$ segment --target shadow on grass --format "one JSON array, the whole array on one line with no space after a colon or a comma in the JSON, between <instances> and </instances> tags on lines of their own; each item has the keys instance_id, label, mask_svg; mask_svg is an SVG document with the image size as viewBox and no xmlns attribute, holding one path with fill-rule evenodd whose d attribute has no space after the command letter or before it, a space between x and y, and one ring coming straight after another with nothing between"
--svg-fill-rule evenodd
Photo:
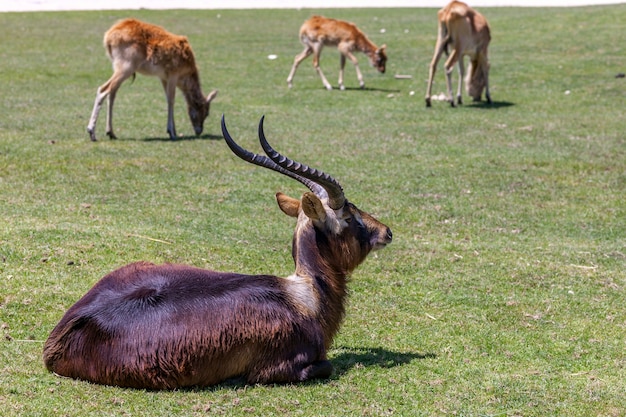
<instances>
[{"instance_id":1,"label":"shadow on grass","mask_svg":"<svg viewBox=\"0 0 626 417\"><path fill-rule=\"evenodd\" d=\"M409 363L414 360L419 359L429 359L436 358L435 353L397 352L379 348L365 348L339 347L334 350L340 351L335 356L331 358L331 363L333 364L335 376L340 376L345 374L355 367L368 367L391 368Z\"/></svg>"},{"instance_id":2,"label":"shadow on grass","mask_svg":"<svg viewBox=\"0 0 626 417\"><path fill-rule=\"evenodd\" d=\"M495 110L512 106L516 105L510 102L504 101L492 101L492 103L488 103L485 101L481 101L479 102L472 102L464 106L470 108L491 109Z\"/></svg>"},{"instance_id":3,"label":"shadow on grass","mask_svg":"<svg viewBox=\"0 0 626 417\"><path fill-rule=\"evenodd\" d=\"M344 91L369 91L373 92L394 93L399 93L403 90L397 89L388 89L378 88L366 87L362 88L358 87L345 87ZM337 88L338 87L333 87L334 90L342 91Z\"/></svg>"},{"instance_id":4,"label":"shadow on grass","mask_svg":"<svg viewBox=\"0 0 626 417\"><path fill-rule=\"evenodd\" d=\"M140 140L147 142L156 142L154 141L171 142L187 141L198 140L219 140L223 139L223 135L209 134L203 134L198 136L194 135L178 136L176 139L172 140L167 136L165 135L162 137L146 137Z\"/></svg>"},{"instance_id":5,"label":"shadow on grass","mask_svg":"<svg viewBox=\"0 0 626 417\"><path fill-rule=\"evenodd\" d=\"M504 101L492 101L492 103L488 103L485 101L481 101L473 102L458 105L458 103L455 108L481 109L490 110L496 110L502 108L510 107L515 105L515 103ZM441 103L444 107L451 108L450 102L442 102ZM430 109L427 106L426 109ZM433 103L433 108L435 105Z\"/></svg>"}]
</instances>

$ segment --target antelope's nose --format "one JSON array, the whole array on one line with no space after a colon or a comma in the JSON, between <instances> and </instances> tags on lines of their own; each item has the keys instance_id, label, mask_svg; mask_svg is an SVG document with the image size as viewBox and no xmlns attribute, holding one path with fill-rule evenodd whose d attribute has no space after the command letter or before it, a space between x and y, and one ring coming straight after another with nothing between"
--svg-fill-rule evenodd
<instances>
[{"instance_id":1,"label":"antelope's nose","mask_svg":"<svg viewBox=\"0 0 626 417\"><path fill-rule=\"evenodd\" d=\"M386 237L387 243L391 243L392 242L393 234L390 228L387 228L386 233Z\"/></svg>"}]
</instances>

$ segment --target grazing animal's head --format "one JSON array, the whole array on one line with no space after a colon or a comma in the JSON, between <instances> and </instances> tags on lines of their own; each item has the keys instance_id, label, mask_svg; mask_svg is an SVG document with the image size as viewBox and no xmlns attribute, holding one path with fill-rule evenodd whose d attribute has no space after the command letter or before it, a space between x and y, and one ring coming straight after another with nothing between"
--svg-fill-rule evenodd
<instances>
[{"instance_id":1,"label":"grazing animal's head","mask_svg":"<svg viewBox=\"0 0 626 417\"><path fill-rule=\"evenodd\" d=\"M486 87L488 74L484 73L489 70L489 64L483 65L477 61L472 61L469 66L466 81L466 89L469 96L475 101L480 101L482 94Z\"/></svg>"},{"instance_id":2,"label":"grazing animal's head","mask_svg":"<svg viewBox=\"0 0 626 417\"><path fill-rule=\"evenodd\" d=\"M218 90L213 90L208 94L206 98L202 97L202 100L196 103L188 103L188 113L193 127L196 135L200 135L203 130L203 126L204 122L209 115L211 101L218 95Z\"/></svg>"},{"instance_id":3,"label":"grazing animal's head","mask_svg":"<svg viewBox=\"0 0 626 417\"><path fill-rule=\"evenodd\" d=\"M386 50L386 45L382 45L381 47L376 50L371 58L371 64L381 73L385 73L386 69L386 65L387 57L385 50Z\"/></svg>"}]
</instances>

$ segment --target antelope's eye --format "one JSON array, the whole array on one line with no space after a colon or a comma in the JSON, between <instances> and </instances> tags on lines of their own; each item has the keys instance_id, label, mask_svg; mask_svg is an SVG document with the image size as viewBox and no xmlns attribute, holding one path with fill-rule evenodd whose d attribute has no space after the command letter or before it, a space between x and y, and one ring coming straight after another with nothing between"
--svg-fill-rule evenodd
<instances>
[{"instance_id":1,"label":"antelope's eye","mask_svg":"<svg viewBox=\"0 0 626 417\"><path fill-rule=\"evenodd\" d=\"M350 224L351 223L353 219L352 217L349 217L343 220L348 224Z\"/></svg>"}]
</instances>

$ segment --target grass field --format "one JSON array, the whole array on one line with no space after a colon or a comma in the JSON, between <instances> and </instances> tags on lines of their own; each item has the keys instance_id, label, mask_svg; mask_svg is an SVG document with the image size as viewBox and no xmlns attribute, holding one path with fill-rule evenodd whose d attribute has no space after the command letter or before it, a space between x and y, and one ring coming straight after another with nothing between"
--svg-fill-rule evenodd
<instances>
[{"instance_id":1,"label":"grass field","mask_svg":"<svg viewBox=\"0 0 626 417\"><path fill-rule=\"evenodd\" d=\"M294 57L301 49L296 32L310 10L0 13L0 408L2 416L200 415L259 416L623 416L626 411L626 79L615 76L626 71L626 4L571 9L513 8L481 9L492 25L491 71L493 105L467 104L454 110L441 101L426 110L423 95L436 34L435 9L378 9L315 11L356 22L377 45L388 44L388 73L380 75L359 55L367 89L359 90L352 66L346 65L346 91L325 91L309 60L302 64L289 91L285 81ZM336 370L330 380L299 385L257 386L224 385L208 389L155 392L108 387L60 378L47 372L41 361L43 343L64 312L107 272L132 261L175 262L220 270L287 275L293 271L290 248L293 220L279 212L272 195L279 190L298 197L304 190L297 182L245 163L231 154L221 137L218 118L224 112L232 135L248 149L257 150L256 125L263 114L269 142L286 155L329 172L343 184L347 197L394 229L394 243L365 262L353 277L346 319L329 355ZM85 131L96 90L112 73L101 43L102 35L115 20L132 15L188 36L195 51L205 92L220 89L202 137L193 137L182 96L177 95L176 118L180 141L167 140L165 99L158 80L141 76L121 87L116 103L116 142L104 137L104 111L96 130L101 140L91 144ZM337 83L337 52L326 49L321 62L329 81ZM444 74L439 67L434 92L444 91ZM413 75L409 80L394 79L395 74Z\"/></svg>"}]
</instances>

